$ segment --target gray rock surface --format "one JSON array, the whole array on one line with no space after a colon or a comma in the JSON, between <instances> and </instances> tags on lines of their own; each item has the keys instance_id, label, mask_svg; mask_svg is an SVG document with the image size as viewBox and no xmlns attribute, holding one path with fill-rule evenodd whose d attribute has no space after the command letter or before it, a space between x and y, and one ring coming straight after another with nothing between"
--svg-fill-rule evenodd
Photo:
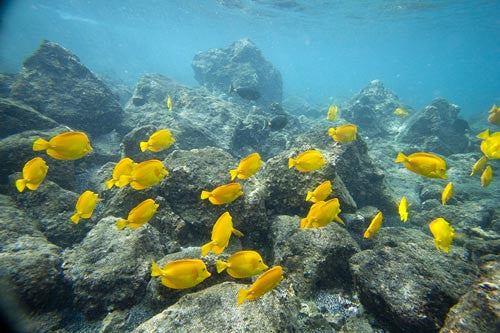
<instances>
[{"instance_id":1,"label":"gray rock surface","mask_svg":"<svg viewBox=\"0 0 500 333\"><path fill-rule=\"evenodd\" d=\"M106 312L116 309L124 309L132 306L140 300L145 292L145 288L150 277L151 261L163 255L163 248L157 230L148 224L136 230L125 229L121 231L116 230L115 222L119 219L109 216L100 220L87 235L82 242L73 248L64 251L64 262L63 267L65 279L71 284L75 295L74 301L88 318L97 318L105 316Z\"/></svg>"},{"instance_id":2,"label":"gray rock surface","mask_svg":"<svg viewBox=\"0 0 500 333\"><path fill-rule=\"evenodd\" d=\"M79 58L68 50L55 43L44 40L33 54L24 61L23 68L16 81L12 86L11 97L24 102L43 114L62 124L70 126L74 129L96 134L107 133L119 123L122 115L122 110L117 98L108 87L80 62Z\"/></svg>"},{"instance_id":3,"label":"gray rock surface","mask_svg":"<svg viewBox=\"0 0 500 333\"><path fill-rule=\"evenodd\" d=\"M0 73L0 97L3 98L7 98L10 96L12 83L13 84L16 80L18 75L17 73Z\"/></svg>"},{"instance_id":4,"label":"gray rock surface","mask_svg":"<svg viewBox=\"0 0 500 333\"><path fill-rule=\"evenodd\" d=\"M217 48L199 52L195 56L192 62L192 67L194 71L196 80L211 91L222 93L228 93L231 84L235 87L248 87L255 88L260 94L260 98L254 102L266 107L273 102L280 103L282 98L282 80L280 72L275 68L263 56L261 52L253 42L249 39L242 39L225 48Z\"/></svg>"},{"instance_id":5,"label":"gray rock surface","mask_svg":"<svg viewBox=\"0 0 500 333\"><path fill-rule=\"evenodd\" d=\"M424 234L417 230L405 228L382 228L376 236L371 239L372 249L362 251L351 257L350 264L351 272L362 304L394 330L405 332L437 332L442 325L448 311L470 287L476 278L478 270L474 264L469 262L466 252L461 248L452 245L449 254L436 251L431 237Z\"/></svg>"}]
</instances>

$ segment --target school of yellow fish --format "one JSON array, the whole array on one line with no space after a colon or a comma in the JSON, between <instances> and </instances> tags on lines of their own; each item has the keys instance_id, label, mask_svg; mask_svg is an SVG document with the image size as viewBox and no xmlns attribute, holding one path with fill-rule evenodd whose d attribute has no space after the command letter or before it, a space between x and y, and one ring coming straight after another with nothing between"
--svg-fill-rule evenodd
<instances>
[{"instance_id":1,"label":"school of yellow fish","mask_svg":"<svg viewBox=\"0 0 500 333\"><path fill-rule=\"evenodd\" d=\"M239 289L237 296L238 307L244 302L256 300L277 286L284 277L282 266L275 266L269 269L258 252L251 250L243 250L232 254L226 261L216 259L216 269L219 274L226 270L231 277L239 279L246 278L261 274L248 289ZM153 159L135 163L132 159L125 157L116 163L110 179L104 183L107 188L129 186L135 190L144 190L160 182L168 173L161 161ZM168 288L183 289L194 287L212 276L202 259L183 259L168 262L162 267L152 261L151 277L160 277L161 283ZM308 191L305 200L312 203L306 216L300 220L300 229L324 227L333 221L344 224L339 216L341 212L339 198L326 199L332 192L331 180L326 180L314 189ZM40 138L33 142L33 151L44 151L51 157L58 160L75 160L83 157L92 151L89 139L84 132L68 131L55 136L47 140ZM394 162L401 163L410 171L424 177L446 179L447 164L445 160L436 155L424 152L413 153L408 156L399 151ZM477 135L482 141L480 146L483 156L473 165L470 177L480 174L481 186L488 187L494 178L491 166L487 164L489 159L500 159L500 132L491 133L487 130ZM243 233L233 227L232 217L227 210L214 222L210 241L201 247L201 257L211 252L219 256L226 249L232 234L243 238ZM18 191L22 192L27 188L33 191L39 187L47 175L49 168L46 162L40 157L35 157L24 164L21 179L16 180L15 185ZM116 221L116 229L121 230L127 227L133 230L139 228L152 219L160 205L150 198L143 201L130 211L127 218ZM240 182L231 182L217 187L210 191L202 190L200 197L214 205L230 204L244 194ZM288 169L294 168L301 173L312 172L328 164L319 150L310 149L288 159ZM449 223L440 216L429 223L429 229L433 236L436 249L448 253L454 236L454 230ZM87 190L80 195L75 205L75 213L69 218L75 225L81 220L90 218L98 202L102 200L97 193ZM255 175L264 164L259 154L255 152L242 159L236 169L231 169L229 173L230 179L246 180ZM160 129L151 135L148 140L138 143L141 151L159 152L169 148L176 141L168 129ZM344 144L357 140L357 127L352 124L345 124L328 130L328 134L334 141ZM366 238L374 237L382 226L383 214L380 210L372 219L362 237ZM397 207L402 222L407 222L409 204L404 196ZM488 122L500 127L500 109L495 104L489 112ZM444 206L453 197L453 183L449 182L442 191L441 201ZM327 112L327 121L336 121L339 107L331 105ZM394 111L395 115L406 117L409 113L399 107ZM172 112L172 99L167 95L166 104L168 110Z\"/></svg>"}]
</instances>

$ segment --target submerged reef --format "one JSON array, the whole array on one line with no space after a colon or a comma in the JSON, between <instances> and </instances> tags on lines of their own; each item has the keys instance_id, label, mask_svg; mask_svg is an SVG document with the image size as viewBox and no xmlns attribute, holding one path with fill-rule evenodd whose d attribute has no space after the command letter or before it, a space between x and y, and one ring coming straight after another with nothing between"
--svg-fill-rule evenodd
<instances>
[{"instance_id":1,"label":"submerged reef","mask_svg":"<svg viewBox=\"0 0 500 333\"><path fill-rule=\"evenodd\" d=\"M186 87L159 73L144 74L134 88L110 87L82 64L76 55L53 42L43 41L39 49L26 59L19 74L0 74L0 228L0 284L7 294L0 308L21 332L435 332L494 332L500 319L498 289L500 238L500 186L495 178L489 187L482 188L478 176L469 176L473 164L481 157L476 128L459 117L460 107L438 98L420 111L402 104L394 93L376 79L340 107L336 122L326 122L326 110L314 108L311 119L282 106L282 77L251 40L243 39L226 48L203 51L194 56L192 67L201 87ZM259 281L254 277L234 278L224 271L218 274L218 260L230 261L230 255L243 250L258 251L267 267L281 266L284 275L261 298L238 305L238 292ZM70 130L87 133L93 151L77 160L57 160L31 148L38 137L46 140ZM441 155L446 161L447 180L420 176L394 161L400 151L407 155L422 151ZM187 289L167 288L169 263L190 259L202 260L206 279ZM307 228L300 221L307 216L312 224L323 219L313 211L322 205L306 201L306 195L327 180L332 187L324 201L338 198L339 207L320 228ZM151 160L165 168L144 181L155 181L140 191L125 183L142 181L135 164L129 174L114 175L119 160L127 158L139 163ZM34 157L42 157L48 165L47 178L34 190L17 191L15 182L24 176L23 165ZM220 236L213 226L223 213L230 212L233 234L221 253L201 256L201 246ZM449 252L442 252L428 224L435 219L444 218L455 231ZM243 194L218 205L201 199L202 190L212 194L221 186L236 181ZM139 142L148 142L159 129L168 129L176 140L165 151L141 151ZM75 224L70 220L81 193L88 190L95 193L91 216ZM256 151L263 162L248 178L231 179L229 170L246 169L239 160ZM348 122L357 125L357 138L350 143L336 142L328 135L329 129ZM322 159L306 166L314 171L302 172L289 161L308 151ZM383 212L382 226L369 238L362 237L378 211ZM148 198L157 207L146 220L134 209ZM408 201L408 222L402 223L398 214L398 203L404 195ZM449 180L455 183L454 194L443 206L440 194ZM121 230L115 224L121 219L133 220L137 214L144 219ZM122 100L112 91L133 92L126 102ZM487 162L498 171L498 159Z\"/></svg>"}]
</instances>

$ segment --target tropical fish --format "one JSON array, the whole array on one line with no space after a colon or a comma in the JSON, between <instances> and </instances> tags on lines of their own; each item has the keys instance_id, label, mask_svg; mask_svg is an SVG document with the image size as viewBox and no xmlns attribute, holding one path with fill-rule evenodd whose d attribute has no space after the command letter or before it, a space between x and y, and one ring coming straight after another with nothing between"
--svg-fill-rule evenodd
<instances>
[{"instance_id":1,"label":"tropical fish","mask_svg":"<svg viewBox=\"0 0 500 333\"><path fill-rule=\"evenodd\" d=\"M298 155L296 159L289 158L288 163L288 169L295 167L298 171L303 172L308 172L316 170L322 167L326 162L320 152L316 150L308 150L303 152Z\"/></svg>"},{"instance_id":2,"label":"tropical fish","mask_svg":"<svg viewBox=\"0 0 500 333\"><path fill-rule=\"evenodd\" d=\"M153 152L159 152L164 150L168 148L176 141L169 130L165 129L161 129L152 134L147 141L140 142L140 148L142 152L149 150Z\"/></svg>"},{"instance_id":3,"label":"tropical fish","mask_svg":"<svg viewBox=\"0 0 500 333\"><path fill-rule=\"evenodd\" d=\"M122 187L128 184L134 189L138 190L142 190L152 186L156 184L161 181L164 177L168 175L168 171L164 167L163 162L154 159L141 162L134 167L131 175L121 175L119 179L118 186Z\"/></svg>"},{"instance_id":4,"label":"tropical fish","mask_svg":"<svg viewBox=\"0 0 500 333\"><path fill-rule=\"evenodd\" d=\"M167 107L169 111L172 111L173 105L172 106L172 101L170 96L167 96L166 103Z\"/></svg>"},{"instance_id":5,"label":"tropical fish","mask_svg":"<svg viewBox=\"0 0 500 333\"><path fill-rule=\"evenodd\" d=\"M132 159L128 158L124 158L118 162L115 166L112 173L112 178L109 180L105 182L105 184L108 189L113 187L114 186L119 186L119 180L120 176L124 175L126 176L130 176L133 170L133 169L137 164Z\"/></svg>"},{"instance_id":6,"label":"tropical fish","mask_svg":"<svg viewBox=\"0 0 500 333\"><path fill-rule=\"evenodd\" d=\"M123 230L126 226L132 229L136 229L140 227L146 223L150 220L157 210L159 206L153 199L146 199L139 204L130 211L126 220L120 220L116 222L117 230Z\"/></svg>"},{"instance_id":7,"label":"tropical fish","mask_svg":"<svg viewBox=\"0 0 500 333\"><path fill-rule=\"evenodd\" d=\"M407 222L408 216L408 207L407 200L405 196L403 196L399 204L398 211L400 216L401 222L402 220L405 224Z\"/></svg>"},{"instance_id":8,"label":"tropical fish","mask_svg":"<svg viewBox=\"0 0 500 333\"><path fill-rule=\"evenodd\" d=\"M269 121L268 126L270 127L271 131L275 131L280 130L286 126L288 122L288 117L285 115L281 115L283 114L275 116Z\"/></svg>"},{"instance_id":9,"label":"tropical fish","mask_svg":"<svg viewBox=\"0 0 500 333\"><path fill-rule=\"evenodd\" d=\"M275 266L264 273L257 278L255 282L251 285L249 289L239 289L237 302L238 306L242 304L245 300L251 301L255 300L259 298L277 286L283 279L283 271L281 266Z\"/></svg>"},{"instance_id":10,"label":"tropical fish","mask_svg":"<svg viewBox=\"0 0 500 333\"><path fill-rule=\"evenodd\" d=\"M259 253L255 251L239 251L230 256L226 263L220 260L216 260L217 273L220 273L226 269L228 274L234 278L245 278L253 276L258 274L267 269L268 269Z\"/></svg>"},{"instance_id":11,"label":"tropical fish","mask_svg":"<svg viewBox=\"0 0 500 333\"><path fill-rule=\"evenodd\" d=\"M98 194L88 190L81 194L77 201L75 208L76 208L76 214L72 215L70 219L73 223L78 224L81 217L86 219L90 218L97 203L103 200L98 198Z\"/></svg>"},{"instance_id":12,"label":"tropical fish","mask_svg":"<svg viewBox=\"0 0 500 333\"><path fill-rule=\"evenodd\" d=\"M395 109L394 114L399 116L406 117L408 116L408 112L404 109L400 107L399 107Z\"/></svg>"},{"instance_id":13,"label":"tropical fish","mask_svg":"<svg viewBox=\"0 0 500 333\"><path fill-rule=\"evenodd\" d=\"M488 129L477 135L478 138L483 139L480 146L481 150L487 158L492 159L500 159L500 132L496 132L490 135L489 129Z\"/></svg>"},{"instance_id":14,"label":"tropical fish","mask_svg":"<svg viewBox=\"0 0 500 333\"><path fill-rule=\"evenodd\" d=\"M410 171L422 176L430 178L438 178L447 179L446 174L446 163L443 159L438 156L429 153L421 152L417 152L407 156L400 152L399 152L395 160L398 163L403 162L404 166Z\"/></svg>"},{"instance_id":15,"label":"tropical fish","mask_svg":"<svg viewBox=\"0 0 500 333\"><path fill-rule=\"evenodd\" d=\"M453 196L453 182L449 182L443 190L441 195L441 199L442 205L446 205L447 201Z\"/></svg>"},{"instance_id":16,"label":"tropical fish","mask_svg":"<svg viewBox=\"0 0 500 333\"><path fill-rule=\"evenodd\" d=\"M317 202L311 206L307 215L305 218L301 219L300 229L309 228L319 228L327 225L334 220L339 223L344 224L343 220L337 215L341 214L340 205L338 198L334 198L327 201L321 201Z\"/></svg>"},{"instance_id":17,"label":"tropical fish","mask_svg":"<svg viewBox=\"0 0 500 333\"><path fill-rule=\"evenodd\" d=\"M86 134L82 132L65 132L51 138L49 141L39 138L33 142L33 151L37 151L46 150L47 155L59 160L75 160L80 158L92 151L92 147L90 146L90 142Z\"/></svg>"},{"instance_id":18,"label":"tropical fish","mask_svg":"<svg viewBox=\"0 0 500 333\"><path fill-rule=\"evenodd\" d=\"M328 180L322 183L315 188L312 192L308 191L306 198L306 201L311 201L314 203L325 200L332 192L331 182Z\"/></svg>"},{"instance_id":19,"label":"tropical fish","mask_svg":"<svg viewBox=\"0 0 500 333\"><path fill-rule=\"evenodd\" d=\"M198 259L185 259L181 260L176 260L169 262L161 269L153 260L152 265L152 269L151 276L153 277L160 276L162 284L168 288L177 289L185 289L193 287L199 284L212 275L211 274L203 261Z\"/></svg>"},{"instance_id":20,"label":"tropical fish","mask_svg":"<svg viewBox=\"0 0 500 333\"><path fill-rule=\"evenodd\" d=\"M337 119L338 111L338 106L330 105L330 106L327 113L327 120L330 121L335 121Z\"/></svg>"},{"instance_id":21,"label":"tropical fish","mask_svg":"<svg viewBox=\"0 0 500 333\"><path fill-rule=\"evenodd\" d=\"M233 227L232 218L229 212L224 212L218 219L214 225L212 230L211 241L207 243L201 247L201 255L205 256L211 251L215 254L221 254L228 244L231 234L241 237L243 233Z\"/></svg>"},{"instance_id":22,"label":"tropical fish","mask_svg":"<svg viewBox=\"0 0 500 333\"><path fill-rule=\"evenodd\" d=\"M235 200L243 194L243 192L239 183L234 182L220 186L216 188L210 192L203 190L201 193L201 200L207 199L214 205L226 204L230 203Z\"/></svg>"},{"instance_id":23,"label":"tropical fish","mask_svg":"<svg viewBox=\"0 0 500 333\"><path fill-rule=\"evenodd\" d=\"M16 187L19 192L23 192L26 187L30 190L36 190L43 181L48 171L48 167L46 163L41 157L36 157L25 163L22 172L22 179L18 179L15 183Z\"/></svg>"},{"instance_id":24,"label":"tropical fish","mask_svg":"<svg viewBox=\"0 0 500 333\"><path fill-rule=\"evenodd\" d=\"M473 166L470 176L473 176L483 171L485 167L487 162L488 162L488 158L487 157L483 155L480 159L479 158Z\"/></svg>"},{"instance_id":25,"label":"tropical fish","mask_svg":"<svg viewBox=\"0 0 500 333\"><path fill-rule=\"evenodd\" d=\"M330 135L334 141L344 143L348 143L353 141L356 140L357 132L357 128L355 125L351 124L344 124L344 125L337 127L337 129L333 128L329 128L328 133L329 137Z\"/></svg>"},{"instance_id":26,"label":"tropical fish","mask_svg":"<svg viewBox=\"0 0 500 333\"><path fill-rule=\"evenodd\" d=\"M454 236L454 230L447 221L442 218L438 218L430 222L429 226L430 230L434 237L434 243L437 250L439 251L443 250L444 252L448 253L451 244Z\"/></svg>"},{"instance_id":27,"label":"tropical fish","mask_svg":"<svg viewBox=\"0 0 500 333\"><path fill-rule=\"evenodd\" d=\"M383 214L380 210L374 217L366 230L364 234L364 238L370 238L374 236L378 232L381 227L383 218Z\"/></svg>"},{"instance_id":28,"label":"tropical fish","mask_svg":"<svg viewBox=\"0 0 500 333\"><path fill-rule=\"evenodd\" d=\"M498 105L493 105L493 106L489 111L488 121L493 124L497 126L500 126L500 107L496 106Z\"/></svg>"},{"instance_id":29,"label":"tropical fish","mask_svg":"<svg viewBox=\"0 0 500 333\"><path fill-rule=\"evenodd\" d=\"M259 99L261 95L260 94L255 88L251 87L236 87L236 88L231 84L229 92L238 94L241 98L248 100L255 100Z\"/></svg>"},{"instance_id":30,"label":"tropical fish","mask_svg":"<svg viewBox=\"0 0 500 333\"><path fill-rule=\"evenodd\" d=\"M257 153L252 153L240 161L237 169L230 170L231 180L234 180L236 177L240 179L248 179L253 175L262 167L263 163L259 154Z\"/></svg>"},{"instance_id":31,"label":"tropical fish","mask_svg":"<svg viewBox=\"0 0 500 333\"><path fill-rule=\"evenodd\" d=\"M491 166L488 165L484 170L481 176L481 185L482 187L486 187L490 185L492 181L493 178L493 174Z\"/></svg>"}]
</instances>

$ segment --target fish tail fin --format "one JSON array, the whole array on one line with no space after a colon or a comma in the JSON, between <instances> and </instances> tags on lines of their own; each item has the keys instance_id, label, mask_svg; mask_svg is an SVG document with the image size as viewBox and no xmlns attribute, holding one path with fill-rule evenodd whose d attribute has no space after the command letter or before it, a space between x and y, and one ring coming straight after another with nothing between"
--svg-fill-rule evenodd
<instances>
[{"instance_id":1,"label":"fish tail fin","mask_svg":"<svg viewBox=\"0 0 500 333\"><path fill-rule=\"evenodd\" d=\"M345 222L338 216L337 215L334 219L335 221L343 225L345 225Z\"/></svg>"},{"instance_id":2,"label":"fish tail fin","mask_svg":"<svg viewBox=\"0 0 500 333\"><path fill-rule=\"evenodd\" d=\"M211 193L212 192L204 191L204 189L201 193L201 199L204 200L209 198Z\"/></svg>"},{"instance_id":3,"label":"fish tail fin","mask_svg":"<svg viewBox=\"0 0 500 333\"><path fill-rule=\"evenodd\" d=\"M78 212L76 213L70 217L70 219L74 224L78 224L79 223L80 215Z\"/></svg>"},{"instance_id":4,"label":"fish tail fin","mask_svg":"<svg viewBox=\"0 0 500 333\"><path fill-rule=\"evenodd\" d=\"M246 290L242 288L240 290L239 288L237 302L238 306L240 306L245 300L249 292L249 290Z\"/></svg>"},{"instance_id":5,"label":"fish tail fin","mask_svg":"<svg viewBox=\"0 0 500 333\"><path fill-rule=\"evenodd\" d=\"M39 138L33 142L33 148L32 146L33 151L37 151L46 150L50 146L49 142L41 138Z\"/></svg>"},{"instance_id":6,"label":"fish tail fin","mask_svg":"<svg viewBox=\"0 0 500 333\"><path fill-rule=\"evenodd\" d=\"M231 93L235 92L235 89L232 83L230 84L229 93Z\"/></svg>"},{"instance_id":7,"label":"fish tail fin","mask_svg":"<svg viewBox=\"0 0 500 333\"><path fill-rule=\"evenodd\" d=\"M306 228L307 222L307 218L305 218L301 219L301 221L300 228L302 229Z\"/></svg>"},{"instance_id":8,"label":"fish tail fin","mask_svg":"<svg viewBox=\"0 0 500 333\"><path fill-rule=\"evenodd\" d=\"M312 197L314 193L310 191L309 190L306 197L306 201L309 201Z\"/></svg>"},{"instance_id":9,"label":"fish tail fin","mask_svg":"<svg viewBox=\"0 0 500 333\"><path fill-rule=\"evenodd\" d=\"M245 235L240 231L234 228L233 227L232 232L233 234L239 237L241 237Z\"/></svg>"},{"instance_id":10,"label":"fish tail fin","mask_svg":"<svg viewBox=\"0 0 500 333\"><path fill-rule=\"evenodd\" d=\"M20 179L16 180L15 185L17 189L19 192L23 192L26 186L27 181L23 178L24 179Z\"/></svg>"},{"instance_id":11,"label":"fish tail fin","mask_svg":"<svg viewBox=\"0 0 500 333\"><path fill-rule=\"evenodd\" d=\"M288 167L289 169L295 166L296 165L296 161L292 158L289 158L288 163Z\"/></svg>"},{"instance_id":12,"label":"fish tail fin","mask_svg":"<svg viewBox=\"0 0 500 333\"><path fill-rule=\"evenodd\" d=\"M128 185L130 182L132 178L132 176L131 176L124 175L120 176L117 187L122 187Z\"/></svg>"},{"instance_id":13,"label":"fish tail fin","mask_svg":"<svg viewBox=\"0 0 500 333\"><path fill-rule=\"evenodd\" d=\"M329 136L333 136L337 133L336 132L335 128L329 128L328 130L328 134Z\"/></svg>"},{"instance_id":14,"label":"fish tail fin","mask_svg":"<svg viewBox=\"0 0 500 333\"><path fill-rule=\"evenodd\" d=\"M201 247L201 256L206 256L212 249L214 245L214 242L212 241L208 243L207 243Z\"/></svg>"},{"instance_id":15,"label":"fish tail fin","mask_svg":"<svg viewBox=\"0 0 500 333\"><path fill-rule=\"evenodd\" d=\"M216 264L217 272L220 273L225 270L228 266L228 264L227 263L220 260L216 260Z\"/></svg>"},{"instance_id":16,"label":"fish tail fin","mask_svg":"<svg viewBox=\"0 0 500 333\"><path fill-rule=\"evenodd\" d=\"M142 142L140 142L140 146L141 152L145 152L147 150L148 146L148 142L144 141Z\"/></svg>"},{"instance_id":17,"label":"fish tail fin","mask_svg":"<svg viewBox=\"0 0 500 333\"><path fill-rule=\"evenodd\" d=\"M119 220L116 222L116 226L118 230L123 230L127 224L128 222L128 220Z\"/></svg>"},{"instance_id":18,"label":"fish tail fin","mask_svg":"<svg viewBox=\"0 0 500 333\"><path fill-rule=\"evenodd\" d=\"M478 134L476 137L482 139L486 139L490 136L490 132L489 129L486 130Z\"/></svg>"},{"instance_id":19,"label":"fish tail fin","mask_svg":"<svg viewBox=\"0 0 500 333\"><path fill-rule=\"evenodd\" d=\"M162 272L160 268L156 262L154 261L153 260L152 265L151 275L152 277L161 276L162 274Z\"/></svg>"},{"instance_id":20,"label":"fish tail fin","mask_svg":"<svg viewBox=\"0 0 500 333\"><path fill-rule=\"evenodd\" d=\"M236 177L238 173L238 170L236 169L232 170L230 170L231 180L234 180Z\"/></svg>"},{"instance_id":21,"label":"fish tail fin","mask_svg":"<svg viewBox=\"0 0 500 333\"><path fill-rule=\"evenodd\" d=\"M105 182L105 186L109 189L113 187L114 185L114 181L115 180L111 179Z\"/></svg>"},{"instance_id":22,"label":"fish tail fin","mask_svg":"<svg viewBox=\"0 0 500 333\"><path fill-rule=\"evenodd\" d=\"M407 160L407 156L402 153L403 152L398 152L398 154L395 160L395 162L399 163L402 162L403 162Z\"/></svg>"}]
</instances>

